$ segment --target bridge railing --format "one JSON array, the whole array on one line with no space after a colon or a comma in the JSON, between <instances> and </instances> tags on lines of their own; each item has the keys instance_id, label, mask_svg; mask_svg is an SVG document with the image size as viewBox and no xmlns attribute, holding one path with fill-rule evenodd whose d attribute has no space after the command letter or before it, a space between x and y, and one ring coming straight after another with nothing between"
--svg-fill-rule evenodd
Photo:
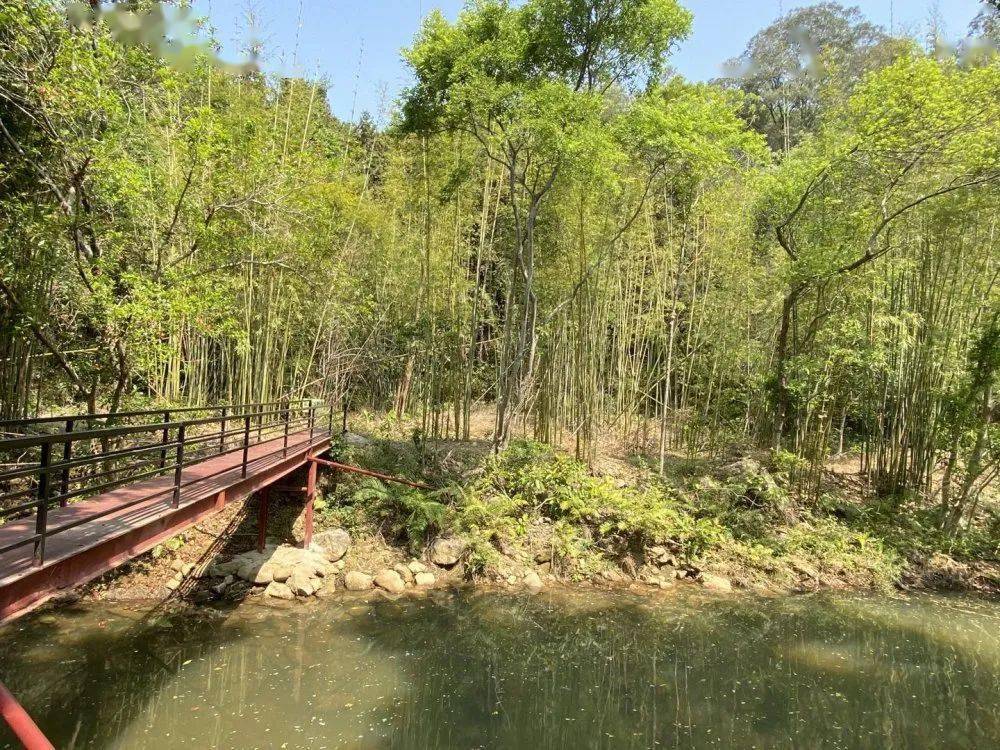
<instances>
[{"instance_id":1,"label":"bridge railing","mask_svg":"<svg viewBox=\"0 0 1000 750\"><path fill-rule=\"evenodd\" d=\"M0 523L35 516L35 533L0 547L0 554L32 544L35 565L44 564L46 538L160 496L178 507L184 487L233 470L232 462L215 473L186 480L182 470L212 457L241 452L242 474L246 476L250 448L262 442L279 441L283 453L312 441L318 431L332 430L333 408L308 400L105 414L46 417L33 420L13 420L0 423L0 430L9 436L0 440ZM170 475L174 481L103 511L51 526L47 514L53 508L140 481Z\"/></svg>"}]
</instances>

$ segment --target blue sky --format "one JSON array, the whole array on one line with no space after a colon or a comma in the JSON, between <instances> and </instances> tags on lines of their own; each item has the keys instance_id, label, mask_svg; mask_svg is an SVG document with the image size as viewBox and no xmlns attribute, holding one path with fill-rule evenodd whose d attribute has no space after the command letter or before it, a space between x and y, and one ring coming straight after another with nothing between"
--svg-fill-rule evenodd
<instances>
[{"instance_id":1,"label":"blue sky","mask_svg":"<svg viewBox=\"0 0 1000 750\"><path fill-rule=\"evenodd\" d=\"M253 8L259 20L257 35L265 44L264 70L275 73L324 77L330 84L329 98L334 114L344 119L355 119L365 109L381 119L409 78L399 53L412 39L422 16L435 7L443 11L448 18L455 18L464 0L261 0L194 0L195 13L210 17L226 58L235 61L248 36L247 8ZM681 0L695 15L693 33L671 60L682 75L701 81L719 75L723 61L740 53L754 33L793 7L810 4L801 0ZM841 0L844 5L858 5L871 20L888 28L891 20L897 32L924 33L932 16L942 19L946 38L960 39L981 4L975 0Z\"/></svg>"}]
</instances>

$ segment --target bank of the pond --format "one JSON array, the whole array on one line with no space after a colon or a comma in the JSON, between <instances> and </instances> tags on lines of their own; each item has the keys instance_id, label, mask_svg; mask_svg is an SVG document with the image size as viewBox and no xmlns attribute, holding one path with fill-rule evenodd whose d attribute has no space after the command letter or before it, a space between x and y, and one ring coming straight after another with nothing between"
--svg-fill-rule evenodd
<instances>
[{"instance_id":1,"label":"bank of the pond","mask_svg":"<svg viewBox=\"0 0 1000 750\"><path fill-rule=\"evenodd\" d=\"M832 474L821 500L802 500L779 457L714 460L674 459L666 473L653 472L640 461L605 460L595 469L551 448L531 443L516 443L496 457L481 443L426 444L348 435L333 448L336 456L351 463L424 482L440 489L427 491L359 476L323 474L316 505L317 532L312 551L297 551L303 535L302 496L272 493L265 552L257 553L257 499L231 508L111 573L81 592L87 599L197 602L328 598L344 591L370 591L391 596L470 584L515 591L557 586L635 590L655 595L691 586L726 593L790 594L823 590L868 591L915 590L1000 593L1000 566L990 529L974 529L958 540L940 535L919 508L887 510L852 493L850 476Z\"/></svg>"}]
</instances>

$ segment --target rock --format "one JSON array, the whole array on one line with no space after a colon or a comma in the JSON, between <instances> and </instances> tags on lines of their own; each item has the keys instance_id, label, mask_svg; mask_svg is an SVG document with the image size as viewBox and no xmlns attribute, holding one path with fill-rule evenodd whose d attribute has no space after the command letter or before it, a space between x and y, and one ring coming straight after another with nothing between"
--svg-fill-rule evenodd
<instances>
[{"instance_id":1,"label":"rock","mask_svg":"<svg viewBox=\"0 0 1000 750\"><path fill-rule=\"evenodd\" d=\"M671 578L662 577L658 579L657 583L660 589L666 589L674 587L676 584L676 578Z\"/></svg>"},{"instance_id":2,"label":"rock","mask_svg":"<svg viewBox=\"0 0 1000 750\"><path fill-rule=\"evenodd\" d=\"M430 550L430 559L435 564L444 567L450 567L457 564L466 551L468 545L465 541L459 538L451 537L453 538L440 538L435 540L432 544Z\"/></svg>"},{"instance_id":3,"label":"rock","mask_svg":"<svg viewBox=\"0 0 1000 750\"><path fill-rule=\"evenodd\" d=\"M308 571L311 577L318 578L325 578L327 571L327 563L313 560L306 559L296 567Z\"/></svg>"},{"instance_id":4,"label":"rock","mask_svg":"<svg viewBox=\"0 0 1000 750\"><path fill-rule=\"evenodd\" d=\"M525 588L532 591L537 591L543 588L543 583L539 575L535 572L531 571L521 580Z\"/></svg>"},{"instance_id":5,"label":"rock","mask_svg":"<svg viewBox=\"0 0 1000 750\"><path fill-rule=\"evenodd\" d=\"M645 549L645 558L648 563L659 566L677 567L677 562L674 550L667 546L661 545L655 545Z\"/></svg>"},{"instance_id":6,"label":"rock","mask_svg":"<svg viewBox=\"0 0 1000 750\"><path fill-rule=\"evenodd\" d=\"M257 572L252 579L246 579L255 586L265 586L274 580L274 566L270 563L265 563L257 569Z\"/></svg>"},{"instance_id":7,"label":"rock","mask_svg":"<svg viewBox=\"0 0 1000 750\"><path fill-rule=\"evenodd\" d=\"M415 574L428 571L428 570L426 565L419 561L414 559L415 560L410 561L407 566L410 571Z\"/></svg>"},{"instance_id":8,"label":"rock","mask_svg":"<svg viewBox=\"0 0 1000 750\"><path fill-rule=\"evenodd\" d=\"M264 590L265 596L278 599L286 600L290 600L294 599L295 595L290 587L283 583L272 581Z\"/></svg>"},{"instance_id":9,"label":"rock","mask_svg":"<svg viewBox=\"0 0 1000 750\"><path fill-rule=\"evenodd\" d=\"M820 579L820 574L814 567L799 559L792 559L791 564L792 569L801 575L818 582Z\"/></svg>"},{"instance_id":10,"label":"rock","mask_svg":"<svg viewBox=\"0 0 1000 750\"><path fill-rule=\"evenodd\" d=\"M730 580L722 576L709 573L702 573L699 582L703 587L709 590L726 593L731 592L733 588Z\"/></svg>"},{"instance_id":11,"label":"rock","mask_svg":"<svg viewBox=\"0 0 1000 750\"><path fill-rule=\"evenodd\" d=\"M317 574L318 566L311 562L312 561L305 560L296 565L293 570L292 576L298 576L305 579L319 578L323 576Z\"/></svg>"},{"instance_id":12,"label":"rock","mask_svg":"<svg viewBox=\"0 0 1000 750\"><path fill-rule=\"evenodd\" d=\"M534 559L537 564L551 563L553 555L551 547L547 547L535 553Z\"/></svg>"},{"instance_id":13,"label":"rock","mask_svg":"<svg viewBox=\"0 0 1000 750\"><path fill-rule=\"evenodd\" d=\"M422 587L435 585L434 584L436 580L434 575L429 572L420 572L415 575L415 584Z\"/></svg>"},{"instance_id":14,"label":"rock","mask_svg":"<svg viewBox=\"0 0 1000 750\"><path fill-rule=\"evenodd\" d=\"M230 560L222 563L218 563L213 566L214 575L218 576L235 575L243 563L243 559L239 557L235 557Z\"/></svg>"},{"instance_id":15,"label":"rock","mask_svg":"<svg viewBox=\"0 0 1000 750\"><path fill-rule=\"evenodd\" d=\"M348 571L345 576L345 588L350 591L362 591L371 589L374 583L374 579L370 576L364 573L356 571Z\"/></svg>"},{"instance_id":16,"label":"rock","mask_svg":"<svg viewBox=\"0 0 1000 750\"><path fill-rule=\"evenodd\" d=\"M285 583L291 576L293 572L292 566L284 563L275 563L272 568L272 580L281 583Z\"/></svg>"},{"instance_id":17,"label":"rock","mask_svg":"<svg viewBox=\"0 0 1000 750\"><path fill-rule=\"evenodd\" d=\"M180 559L175 559L171 564L170 569L184 577L189 576L194 571L196 566L192 563L184 561Z\"/></svg>"},{"instance_id":18,"label":"rock","mask_svg":"<svg viewBox=\"0 0 1000 750\"><path fill-rule=\"evenodd\" d=\"M381 588L393 594L398 594L403 592L405 588L405 583L401 575L396 570L383 570L376 575L374 579L374 583Z\"/></svg>"},{"instance_id":19,"label":"rock","mask_svg":"<svg viewBox=\"0 0 1000 750\"><path fill-rule=\"evenodd\" d=\"M341 435L340 440L346 445L358 447L362 447L370 445L372 441L368 438L362 435L348 431L346 431Z\"/></svg>"},{"instance_id":20,"label":"rock","mask_svg":"<svg viewBox=\"0 0 1000 750\"><path fill-rule=\"evenodd\" d=\"M323 585L314 592L314 595L320 598L327 598L335 595L337 589L335 579L331 577L323 580Z\"/></svg>"},{"instance_id":21,"label":"rock","mask_svg":"<svg viewBox=\"0 0 1000 750\"><path fill-rule=\"evenodd\" d=\"M182 578L178 577L175 577L168 581L165 585L167 589L171 591L175 591L181 586L182 582Z\"/></svg>"},{"instance_id":22,"label":"rock","mask_svg":"<svg viewBox=\"0 0 1000 750\"><path fill-rule=\"evenodd\" d=\"M551 573L552 569L552 562L543 562L537 566L539 574L547 574Z\"/></svg>"},{"instance_id":23,"label":"rock","mask_svg":"<svg viewBox=\"0 0 1000 750\"><path fill-rule=\"evenodd\" d=\"M252 583L260 567L261 567L259 563L249 560L242 560L235 573L238 578Z\"/></svg>"},{"instance_id":24,"label":"rock","mask_svg":"<svg viewBox=\"0 0 1000 750\"><path fill-rule=\"evenodd\" d=\"M654 580L660 577L661 572L658 566L647 564L639 568L636 572L636 576L641 580Z\"/></svg>"},{"instance_id":25,"label":"rock","mask_svg":"<svg viewBox=\"0 0 1000 750\"><path fill-rule=\"evenodd\" d=\"M223 595L226 590L235 580L234 576L228 575L218 583L211 587L211 591L215 594L219 596Z\"/></svg>"},{"instance_id":26,"label":"rock","mask_svg":"<svg viewBox=\"0 0 1000 750\"><path fill-rule=\"evenodd\" d=\"M321 532L313 537L313 547L320 549L328 556L331 561L337 561L344 557L344 556L350 548L352 543L351 537L347 531L343 529L333 529L327 531Z\"/></svg>"},{"instance_id":27,"label":"rock","mask_svg":"<svg viewBox=\"0 0 1000 750\"><path fill-rule=\"evenodd\" d=\"M334 568L338 571L342 571L346 568L346 564L344 560L340 560L335 563L334 564Z\"/></svg>"},{"instance_id":28,"label":"rock","mask_svg":"<svg viewBox=\"0 0 1000 750\"><path fill-rule=\"evenodd\" d=\"M400 563L393 566L393 570L398 573L405 583L410 584L414 583L414 573L405 565Z\"/></svg>"},{"instance_id":29,"label":"rock","mask_svg":"<svg viewBox=\"0 0 1000 750\"><path fill-rule=\"evenodd\" d=\"M307 571L301 567L297 567L293 572L287 582L288 588L297 596L307 597L312 595L315 589L312 580Z\"/></svg>"},{"instance_id":30,"label":"rock","mask_svg":"<svg viewBox=\"0 0 1000 750\"><path fill-rule=\"evenodd\" d=\"M509 585L513 585L517 583L517 577L513 574L508 576L506 580Z\"/></svg>"}]
</instances>

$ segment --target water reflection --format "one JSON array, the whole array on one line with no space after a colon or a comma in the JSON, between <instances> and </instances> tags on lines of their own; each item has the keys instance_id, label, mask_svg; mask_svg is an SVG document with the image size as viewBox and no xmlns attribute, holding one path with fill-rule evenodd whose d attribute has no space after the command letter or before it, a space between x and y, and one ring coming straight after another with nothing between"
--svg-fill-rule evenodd
<instances>
[{"instance_id":1,"label":"water reflection","mask_svg":"<svg viewBox=\"0 0 1000 750\"><path fill-rule=\"evenodd\" d=\"M82 608L33 617L0 631L0 673L59 747L180 748L553 748L832 747L990 747L1000 741L1000 605L972 599L929 597L900 600L831 596L770 600L677 597L655 602L626 596L552 593L531 599L491 594L440 595L433 599L323 604L280 611L251 607L194 617L174 615L148 622L131 613ZM0 746L13 741L0 733Z\"/></svg>"}]
</instances>

